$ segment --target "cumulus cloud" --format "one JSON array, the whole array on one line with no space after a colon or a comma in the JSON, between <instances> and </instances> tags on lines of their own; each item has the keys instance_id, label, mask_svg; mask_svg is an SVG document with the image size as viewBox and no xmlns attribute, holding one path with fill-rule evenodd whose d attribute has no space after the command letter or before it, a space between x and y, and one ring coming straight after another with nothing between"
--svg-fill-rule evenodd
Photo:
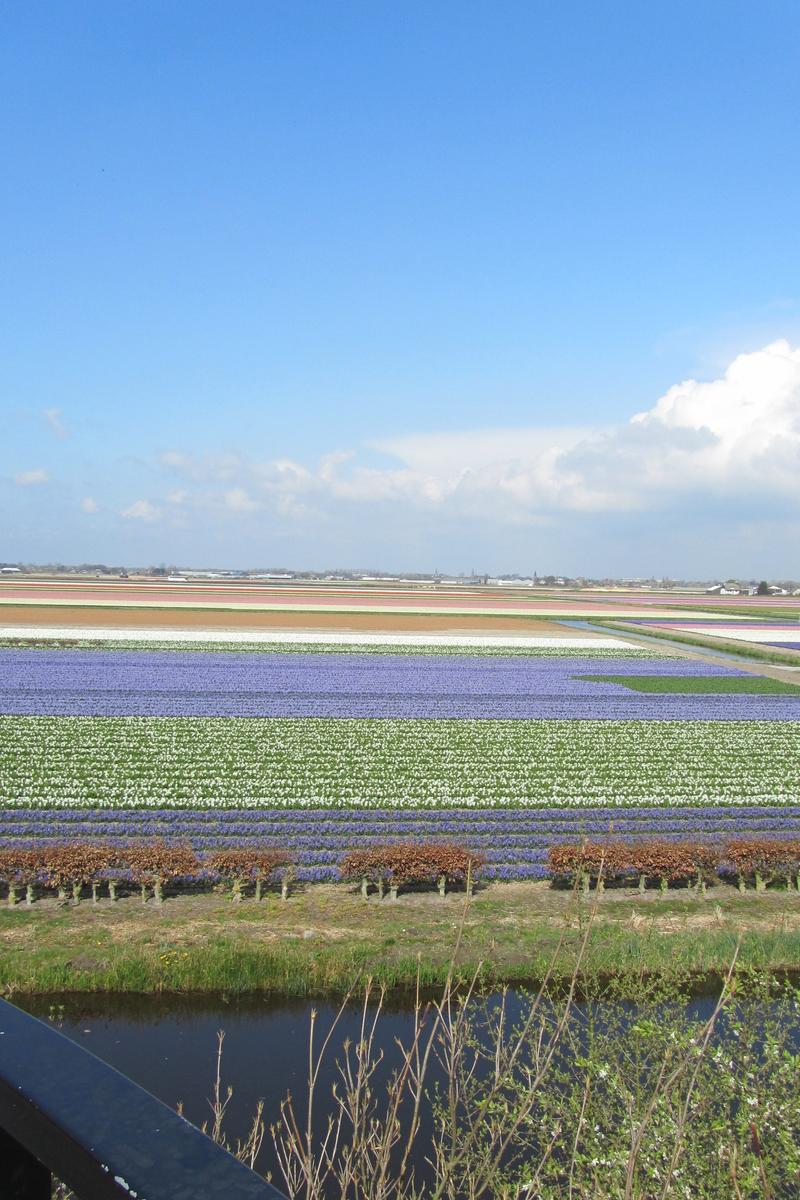
<instances>
[{"instance_id":1,"label":"cumulus cloud","mask_svg":"<svg viewBox=\"0 0 800 1200\"><path fill-rule=\"evenodd\" d=\"M649 409L635 414L623 425L593 429L521 430L484 430L455 435L424 435L380 443L376 447L402 461L401 470L381 472L378 483L415 494L421 502L472 509L476 500L510 517L566 511L609 512L663 506L683 496L735 497L772 496L778 502L800 497L800 351L779 340L754 353L737 356L721 378L708 382L688 380L672 388Z\"/></svg>"},{"instance_id":2,"label":"cumulus cloud","mask_svg":"<svg viewBox=\"0 0 800 1200\"><path fill-rule=\"evenodd\" d=\"M614 426L498 428L414 435L365 443L364 449L392 459L387 466L366 466L353 450L333 450L312 467L285 458L259 462L235 453L198 459L174 450L161 456L161 462L190 486L187 503L241 513L265 507L289 519L329 519L337 506L392 505L453 518L484 519L509 524L547 524L566 513L619 513L678 507L690 498L702 503L771 506L777 516L800 497L800 351L778 340L753 353L739 355L720 378L707 382L690 379L674 386L649 407Z\"/></svg>"},{"instance_id":3,"label":"cumulus cloud","mask_svg":"<svg viewBox=\"0 0 800 1200\"><path fill-rule=\"evenodd\" d=\"M129 506L121 511L120 515L126 519L147 522L155 522L161 517L161 509L146 499L138 499Z\"/></svg>"},{"instance_id":4,"label":"cumulus cloud","mask_svg":"<svg viewBox=\"0 0 800 1200\"><path fill-rule=\"evenodd\" d=\"M81 507L82 511L88 514L95 514L98 510L99 506L96 500L90 496L86 496L81 501Z\"/></svg>"},{"instance_id":5,"label":"cumulus cloud","mask_svg":"<svg viewBox=\"0 0 800 1200\"><path fill-rule=\"evenodd\" d=\"M48 472L43 468L37 468L17 473L14 477L14 483L20 486L33 486L42 484L48 482L49 478Z\"/></svg>"},{"instance_id":6,"label":"cumulus cloud","mask_svg":"<svg viewBox=\"0 0 800 1200\"><path fill-rule=\"evenodd\" d=\"M51 407L43 409L43 414L48 425L53 434L60 440L64 439L69 436L61 418L61 410L55 407Z\"/></svg>"}]
</instances>

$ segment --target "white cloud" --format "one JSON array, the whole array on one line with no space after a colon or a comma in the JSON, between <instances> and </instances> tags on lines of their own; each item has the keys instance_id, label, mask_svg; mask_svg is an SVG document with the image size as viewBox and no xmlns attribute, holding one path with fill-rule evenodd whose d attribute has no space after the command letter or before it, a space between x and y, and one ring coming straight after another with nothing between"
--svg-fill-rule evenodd
<instances>
[{"instance_id":1,"label":"white cloud","mask_svg":"<svg viewBox=\"0 0 800 1200\"><path fill-rule=\"evenodd\" d=\"M161 515L161 509L145 499L139 499L126 508L121 511L120 515L125 519L149 522L157 521Z\"/></svg>"},{"instance_id":2,"label":"white cloud","mask_svg":"<svg viewBox=\"0 0 800 1200\"><path fill-rule=\"evenodd\" d=\"M240 487L236 487L226 491L223 496L223 501L226 508L235 512L239 512L254 511L260 507L258 503L252 499L244 489Z\"/></svg>"},{"instance_id":3,"label":"white cloud","mask_svg":"<svg viewBox=\"0 0 800 1200\"><path fill-rule=\"evenodd\" d=\"M178 473L184 478L200 481L209 477L221 480L235 481L242 468L243 460L241 455L235 453L211 454L198 458L176 450L171 450L159 454L159 460L162 465Z\"/></svg>"},{"instance_id":4,"label":"white cloud","mask_svg":"<svg viewBox=\"0 0 800 1200\"><path fill-rule=\"evenodd\" d=\"M43 409L43 414L53 434L60 440L64 439L69 435L61 419L61 410L54 407Z\"/></svg>"},{"instance_id":5,"label":"white cloud","mask_svg":"<svg viewBox=\"0 0 800 1200\"><path fill-rule=\"evenodd\" d=\"M37 468L17 473L14 477L14 483L20 486L32 486L42 484L48 482L49 478L48 472L42 468Z\"/></svg>"},{"instance_id":6,"label":"white cloud","mask_svg":"<svg viewBox=\"0 0 800 1200\"><path fill-rule=\"evenodd\" d=\"M177 451L164 451L159 456L159 460L163 465L181 470L187 468L191 463L191 457Z\"/></svg>"},{"instance_id":7,"label":"white cloud","mask_svg":"<svg viewBox=\"0 0 800 1200\"><path fill-rule=\"evenodd\" d=\"M800 497L800 352L781 340L757 352L738 356L719 379L709 382L688 380L672 388L648 410L633 415L627 423L615 427L470 431L466 433L422 435L375 444L402 462L402 468L374 473L355 472L351 484L379 495L392 490L416 497L416 501L473 512L478 500L488 512L514 519L561 511L621 511L659 506L692 493L720 497L774 496L778 501Z\"/></svg>"},{"instance_id":8,"label":"white cloud","mask_svg":"<svg viewBox=\"0 0 800 1200\"><path fill-rule=\"evenodd\" d=\"M662 509L692 502L766 508L776 517L800 498L800 351L779 340L755 352L738 356L717 380L687 380L671 388L649 408L614 426L496 428L411 435L365 443L364 449L394 459L388 466L366 466L352 450L337 450L323 456L313 468L285 458L259 462L234 453L198 459L175 450L161 456L161 463L182 477L181 503L237 514L264 507L289 520L330 519L338 508L380 504L454 519L487 520L509 525L553 523L562 514L633 512Z\"/></svg>"},{"instance_id":9,"label":"white cloud","mask_svg":"<svg viewBox=\"0 0 800 1200\"><path fill-rule=\"evenodd\" d=\"M81 501L81 507L82 511L88 514L92 514L98 511L99 506L96 500L90 496L86 496Z\"/></svg>"}]
</instances>

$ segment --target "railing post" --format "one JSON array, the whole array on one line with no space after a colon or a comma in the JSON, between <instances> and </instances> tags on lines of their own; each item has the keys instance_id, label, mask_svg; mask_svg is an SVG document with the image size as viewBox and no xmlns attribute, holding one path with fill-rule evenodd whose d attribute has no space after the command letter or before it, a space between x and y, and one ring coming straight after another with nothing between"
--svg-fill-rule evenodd
<instances>
[{"instance_id":1,"label":"railing post","mask_svg":"<svg viewBox=\"0 0 800 1200\"><path fill-rule=\"evenodd\" d=\"M81 1200L237 1200L286 1200L285 1196L161 1102L45 1022L40 1021L0 999L0 1200L50 1200L50 1172Z\"/></svg>"},{"instance_id":2,"label":"railing post","mask_svg":"<svg viewBox=\"0 0 800 1200\"><path fill-rule=\"evenodd\" d=\"M2 1195L5 1200L50 1200L52 1183L50 1171L8 1134L0 1128L0 1171L2 1175Z\"/></svg>"}]
</instances>

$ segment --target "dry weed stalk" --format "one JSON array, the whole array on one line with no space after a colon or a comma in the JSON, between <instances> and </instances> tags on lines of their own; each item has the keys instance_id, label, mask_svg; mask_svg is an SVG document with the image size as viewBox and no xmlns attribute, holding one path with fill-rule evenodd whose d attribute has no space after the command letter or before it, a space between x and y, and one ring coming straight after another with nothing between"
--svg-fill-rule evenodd
<instances>
[{"instance_id":1,"label":"dry weed stalk","mask_svg":"<svg viewBox=\"0 0 800 1200\"><path fill-rule=\"evenodd\" d=\"M333 1107L321 1134L314 1135L318 1082L336 1030L355 992L347 994L319 1050L315 1046L316 1013L312 1011L305 1121L290 1094L283 1103L279 1121L269 1128L284 1184L292 1200L422 1200L478 1200L495 1196L498 1179L536 1107L538 1096L562 1044L573 1010L597 901L580 939L574 970L560 1009L554 1017L549 1002L550 988L568 930L563 929L547 973L520 1026L511 1028L507 1011L507 990L502 993L491 1040L483 1046L475 1036L472 1014L482 967L465 983L457 978L457 963L470 904L468 892L441 998L429 1004L422 1001L418 981L411 1037L406 1045L396 1040L400 1060L381 1098L374 1079L384 1057L376 1047L376 1035L385 997L382 990L371 1014L374 990L370 979L365 982L358 1042L345 1042L332 1091ZM434 1112L434 1131L427 1146L421 1146L422 1112ZM538 1172L514 1195L526 1200L535 1198ZM438 1099L432 1090L434 1065L446 1083ZM543 1169L561 1129L553 1133L538 1168ZM414 1160L424 1157L427 1179L421 1180ZM517 1079L513 1098L509 1096L511 1079Z\"/></svg>"}]
</instances>

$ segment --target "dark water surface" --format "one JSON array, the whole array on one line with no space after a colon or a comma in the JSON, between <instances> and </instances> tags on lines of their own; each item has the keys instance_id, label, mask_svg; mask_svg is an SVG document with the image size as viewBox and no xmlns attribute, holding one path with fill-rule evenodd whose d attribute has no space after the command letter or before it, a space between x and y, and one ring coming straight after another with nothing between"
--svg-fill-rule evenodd
<instances>
[{"instance_id":1,"label":"dark water surface","mask_svg":"<svg viewBox=\"0 0 800 1200\"><path fill-rule=\"evenodd\" d=\"M218 1030L225 1030L222 1073L223 1092L229 1083L234 1089L224 1124L230 1140L246 1137L257 1100L263 1099L266 1125L278 1119L281 1101L291 1092L304 1122L308 1066L308 1044L311 1009L317 1012L315 1039L320 1046L338 1011L338 1004L253 996L244 997L152 995L72 995L14 997L15 1004L41 1019L50 1020L65 1034L173 1107L182 1102L187 1119L198 1125L211 1118L210 1100L215 1079ZM414 1032L413 998L407 995L387 999L380 1019L377 1045L386 1055L377 1081L386 1080L399 1059L395 1038L409 1045ZM359 1041L363 1006L354 1004L343 1013L332 1041L332 1051L319 1078L320 1130L330 1110L330 1088L338 1076L335 1059L341 1058L344 1038ZM716 996L710 992L693 998L686 1011L693 1017L710 1016ZM261 1170L275 1172L275 1182L280 1186L271 1139L267 1133L258 1165ZM513 1022L527 1006L524 994L509 992L506 1009ZM421 1138L417 1166L423 1168L425 1137Z\"/></svg>"},{"instance_id":2,"label":"dark water surface","mask_svg":"<svg viewBox=\"0 0 800 1200\"><path fill-rule=\"evenodd\" d=\"M227 1000L220 996L182 996L70 995L13 997L15 1004L43 1020L49 1020L63 1033L174 1108L182 1101L185 1117L198 1126L211 1118L210 1100L215 1080L218 1031L225 1030L222 1072L223 1090L231 1084L234 1093L226 1113L225 1128L230 1140L246 1137L258 1099L263 1099L266 1124L278 1120L281 1102L291 1091L304 1118L311 1009L316 1009L315 1043L320 1047L339 1010L339 1004L249 996ZM414 1020L411 1000L394 1001L385 1006L380 1021L380 1047L387 1055L383 1080L399 1060L394 1038L411 1041ZM330 1055L319 1079L320 1117L327 1118L331 1086L338 1077L336 1066L344 1039L359 1040L363 1007L354 1004L341 1016ZM267 1133L258 1166L263 1172L277 1170L272 1145Z\"/></svg>"}]
</instances>

